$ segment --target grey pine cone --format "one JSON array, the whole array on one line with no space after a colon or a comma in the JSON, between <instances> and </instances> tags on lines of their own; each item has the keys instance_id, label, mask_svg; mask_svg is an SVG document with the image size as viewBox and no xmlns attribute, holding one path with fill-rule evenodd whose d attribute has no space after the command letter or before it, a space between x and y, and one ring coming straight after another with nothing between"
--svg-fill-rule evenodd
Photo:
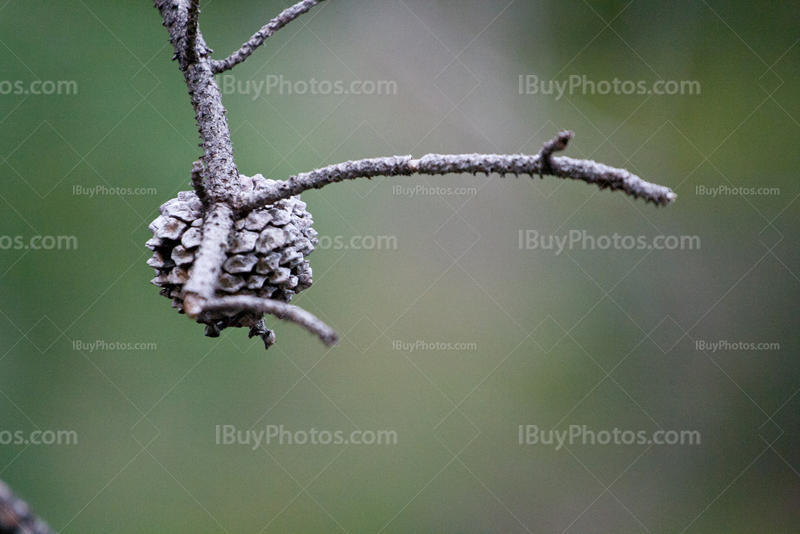
<instances>
[{"instance_id":1,"label":"grey pine cone","mask_svg":"<svg viewBox=\"0 0 800 534\"><path fill-rule=\"evenodd\" d=\"M218 284L216 296L247 295L289 302L293 295L312 285L312 270L306 258L318 243L316 231L311 227L312 217L306 210L306 204L296 196L253 211L235 222L234 230ZM161 295L172 299L174 308L183 313L183 285L187 282L202 235L203 204L194 191L183 191L160 207L160 215L148 226L155 236L145 244L154 254L146 263L155 269L156 277L150 282L162 288ZM261 314L242 312L229 315L223 312L204 312L196 320L206 325L206 335L216 337L225 327L250 327L250 336L259 335L269 347L275 335L264 327ZM249 177L239 175L244 191L267 187L271 181L260 175Z\"/></svg>"}]
</instances>

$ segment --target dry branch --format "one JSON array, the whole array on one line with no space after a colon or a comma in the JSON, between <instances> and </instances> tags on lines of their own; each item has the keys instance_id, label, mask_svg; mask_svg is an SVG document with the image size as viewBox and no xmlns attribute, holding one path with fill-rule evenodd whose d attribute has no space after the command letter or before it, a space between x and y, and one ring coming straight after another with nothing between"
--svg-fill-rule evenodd
<instances>
[{"instance_id":1,"label":"dry branch","mask_svg":"<svg viewBox=\"0 0 800 534\"><path fill-rule=\"evenodd\" d=\"M273 188L261 189L241 196L236 205L237 210L248 211L296 195L310 189L318 189L333 183L356 178L383 176L408 176L416 174L439 175L454 173L499 173L502 177L506 174L549 175L567 179L579 180L613 190L620 190L636 198L643 198L658 205L665 205L675 200L676 195L668 188L647 182L623 169L614 168L588 160L578 160L566 157L551 157L552 152L564 149L574 134L570 132L562 132L559 136L546 143L538 155L503 155L473 154L451 155L430 154L414 160L411 156L398 156L345 162L294 176L287 181L277 182Z\"/></svg>"}]
</instances>

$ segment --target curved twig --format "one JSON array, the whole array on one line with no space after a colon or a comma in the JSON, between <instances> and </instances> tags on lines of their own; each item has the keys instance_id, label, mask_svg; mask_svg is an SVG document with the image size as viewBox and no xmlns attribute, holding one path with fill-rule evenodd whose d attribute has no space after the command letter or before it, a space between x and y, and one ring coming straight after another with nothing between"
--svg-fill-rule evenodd
<instances>
[{"instance_id":1,"label":"curved twig","mask_svg":"<svg viewBox=\"0 0 800 534\"><path fill-rule=\"evenodd\" d=\"M309 190L321 188L329 184L355 178L382 176L409 176L415 174L439 175L453 173L498 173L502 176L506 174L548 175L596 184L601 188L623 191L636 198L643 198L658 205L666 205L675 200L676 194L666 187L647 182L624 169L613 168L590 160L578 160L566 157L551 157L552 152L565 149L574 133L567 131L546 143L538 155L504 155L474 154L452 155L429 154L419 159L414 159L410 156L399 156L350 161L326 167L292 177L288 180L276 182L272 188L260 189L240 196L235 207L241 211L248 211Z\"/></svg>"},{"instance_id":2,"label":"curved twig","mask_svg":"<svg viewBox=\"0 0 800 534\"><path fill-rule=\"evenodd\" d=\"M290 22L325 0L304 0L286 9L257 32L238 50L225 59L221 60L211 60L212 72L216 74L224 72L247 59L257 47L261 45L265 40Z\"/></svg>"},{"instance_id":3,"label":"curved twig","mask_svg":"<svg viewBox=\"0 0 800 534\"><path fill-rule=\"evenodd\" d=\"M264 299L251 296L233 296L216 299L207 300L203 307L204 311L223 311L232 312L251 311L273 315L281 319L293 322L301 326L311 333L316 335L328 346L334 346L339 340L336 332L312 314L296 306L290 305L280 301Z\"/></svg>"}]
</instances>

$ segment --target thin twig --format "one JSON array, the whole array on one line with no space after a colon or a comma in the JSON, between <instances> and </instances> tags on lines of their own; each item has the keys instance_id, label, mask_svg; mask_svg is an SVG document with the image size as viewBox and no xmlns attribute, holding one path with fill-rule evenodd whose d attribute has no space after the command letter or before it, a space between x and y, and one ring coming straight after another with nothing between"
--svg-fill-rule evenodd
<instances>
[{"instance_id":1,"label":"thin twig","mask_svg":"<svg viewBox=\"0 0 800 534\"><path fill-rule=\"evenodd\" d=\"M280 14L257 32L238 50L223 60L212 60L211 63L213 73L217 74L228 70L247 59L253 52L258 47L269 37L280 29L324 0L303 0L286 9Z\"/></svg>"},{"instance_id":2,"label":"thin twig","mask_svg":"<svg viewBox=\"0 0 800 534\"><path fill-rule=\"evenodd\" d=\"M288 180L276 182L274 187L261 189L242 195L235 206L239 211L248 211L309 190L321 188L329 184L355 178L382 176L409 176L415 174L440 175L452 173L497 173L502 176L506 174L547 175L584 181L605 188L622 191L636 198L641 198L659 205L666 205L675 200L676 196L669 188L647 182L626 170L611 167L589 160L578 160L566 157L551 157L552 152L564 149L574 134L570 132L563 132L554 139L546 143L538 155L504 155L474 154L452 155L429 154L419 159L414 159L410 156L399 156L350 161L326 167L292 177Z\"/></svg>"},{"instance_id":3,"label":"thin twig","mask_svg":"<svg viewBox=\"0 0 800 534\"><path fill-rule=\"evenodd\" d=\"M9 487L0 480L0 533L5 534L54 534L48 525L34 514L26 503L14 495Z\"/></svg>"},{"instance_id":4,"label":"thin twig","mask_svg":"<svg viewBox=\"0 0 800 534\"><path fill-rule=\"evenodd\" d=\"M326 324L310 313L296 306L290 305L280 301L259 298L251 296L233 296L205 301L204 311L221 311L232 312L251 311L273 315L280 319L294 322L317 336L328 346L335 345L338 341L338 335Z\"/></svg>"}]
</instances>

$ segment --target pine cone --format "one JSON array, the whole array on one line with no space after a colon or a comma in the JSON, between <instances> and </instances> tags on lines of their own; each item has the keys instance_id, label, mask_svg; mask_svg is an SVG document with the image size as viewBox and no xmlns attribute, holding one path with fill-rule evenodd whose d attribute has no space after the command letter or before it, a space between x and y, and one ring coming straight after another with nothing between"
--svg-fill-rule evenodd
<instances>
[{"instance_id":1,"label":"pine cone","mask_svg":"<svg viewBox=\"0 0 800 534\"><path fill-rule=\"evenodd\" d=\"M216 297L235 295L253 295L262 298L289 302L294 294L312 285L312 270L306 258L318 243L316 231L311 228L312 220L305 203L296 196L253 211L235 222L234 231L218 283ZM183 313L183 285L187 282L202 236L203 204L194 191L183 191L160 207L161 215L148 226L155 236L145 244L155 253L146 263L155 269L156 277L150 282L161 287L161 295L172 299L174 308ZM244 311L230 315L223 312L203 312L196 321L206 325L206 336L217 337L225 327L250 327L250 337L259 334L268 346L274 342L274 334L265 328L262 315ZM262 188L275 181L265 179L260 175L249 177L239 176L244 191Z\"/></svg>"}]
</instances>

